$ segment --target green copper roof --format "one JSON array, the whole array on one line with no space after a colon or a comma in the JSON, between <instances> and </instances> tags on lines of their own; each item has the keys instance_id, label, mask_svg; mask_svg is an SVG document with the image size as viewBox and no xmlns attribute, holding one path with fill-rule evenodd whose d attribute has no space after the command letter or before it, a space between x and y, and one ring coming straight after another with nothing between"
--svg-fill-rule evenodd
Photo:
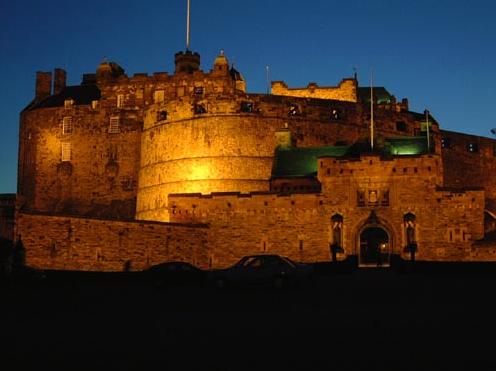
<instances>
[{"instance_id":1,"label":"green copper roof","mask_svg":"<svg viewBox=\"0 0 496 371\"><path fill-rule=\"evenodd\" d=\"M299 177L316 175L317 171L317 159L320 157L340 157L346 154L349 147L347 146L328 146L324 147L300 148L291 147L289 148L279 148L276 150L274 167L272 173L273 177Z\"/></svg>"},{"instance_id":2,"label":"green copper roof","mask_svg":"<svg viewBox=\"0 0 496 371\"><path fill-rule=\"evenodd\" d=\"M320 147L298 148L293 147L287 148L279 148L276 150L272 175L274 177L299 177L316 176L318 163L317 159L321 157L352 157L359 157L360 154L370 152L370 146L366 143L355 143L354 145L348 146L330 146ZM384 144L377 150L384 156L393 156L420 155L427 152L427 146L426 137L422 136L420 137L404 137L384 138Z\"/></svg>"},{"instance_id":3,"label":"green copper roof","mask_svg":"<svg viewBox=\"0 0 496 371\"><path fill-rule=\"evenodd\" d=\"M389 138L385 139L384 152L393 156L398 155L419 155L427 152L427 141L426 137L423 136L419 137L401 137Z\"/></svg>"}]
</instances>

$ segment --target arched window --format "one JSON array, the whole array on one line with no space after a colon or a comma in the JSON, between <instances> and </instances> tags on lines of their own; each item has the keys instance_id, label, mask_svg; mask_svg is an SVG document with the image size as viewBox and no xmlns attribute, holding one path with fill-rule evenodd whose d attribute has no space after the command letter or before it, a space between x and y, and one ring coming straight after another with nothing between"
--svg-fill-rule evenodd
<instances>
[{"instance_id":1,"label":"arched window","mask_svg":"<svg viewBox=\"0 0 496 371\"><path fill-rule=\"evenodd\" d=\"M409 245L415 243L416 243L416 216L412 213L408 212L410 213L405 214L403 220L404 218L404 224L406 240L406 244Z\"/></svg>"},{"instance_id":2,"label":"arched window","mask_svg":"<svg viewBox=\"0 0 496 371\"><path fill-rule=\"evenodd\" d=\"M332 233L332 245L337 247L341 247L342 249L342 242L343 238L342 237L343 233L342 228L343 230L343 219L342 215L338 214L334 214L331 219Z\"/></svg>"}]
</instances>

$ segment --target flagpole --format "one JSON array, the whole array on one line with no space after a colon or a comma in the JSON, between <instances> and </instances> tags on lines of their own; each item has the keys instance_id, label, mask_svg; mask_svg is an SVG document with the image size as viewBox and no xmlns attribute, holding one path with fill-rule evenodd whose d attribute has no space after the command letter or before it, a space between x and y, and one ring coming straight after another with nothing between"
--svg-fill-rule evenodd
<instances>
[{"instance_id":1,"label":"flagpole","mask_svg":"<svg viewBox=\"0 0 496 371\"><path fill-rule=\"evenodd\" d=\"M190 0L187 0L187 15L186 40L186 50L189 51L190 43Z\"/></svg>"},{"instance_id":2,"label":"flagpole","mask_svg":"<svg viewBox=\"0 0 496 371\"><path fill-rule=\"evenodd\" d=\"M430 152L430 139L429 122L429 112L426 108L425 110L426 114L426 120L427 130L426 128L427 134L427 150L429 154Z\"/></svg>"},{"instance_id":3,"label":"flagpole","mask_svg":"<svg viewBox=\"0 0 496 371\"><path fill-rule=\"evenodd\" d=\"M371 116L370 123L370 143L371 149L373 152L374 148L374 108L373 87L373 69L371 69L370 86L370 118Z\"/></svg>"},{"instance_id":4,"label":"flagpole","mask_svg":"<svg viewBox=\"0 0 496 371\"><path fill-rule=\"evenodd\" d=\"M270 88L269 69L269 65L266 65L266 80L267 90L267 94L270 94Z\"/></svg>"}]
</instances>

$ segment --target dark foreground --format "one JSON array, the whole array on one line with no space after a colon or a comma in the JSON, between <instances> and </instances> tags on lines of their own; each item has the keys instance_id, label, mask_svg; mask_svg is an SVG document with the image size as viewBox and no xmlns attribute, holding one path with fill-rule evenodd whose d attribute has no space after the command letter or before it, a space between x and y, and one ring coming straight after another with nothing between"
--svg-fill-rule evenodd
<instances>
[{"instance_id":1,"label":"dark foreground","mask_svg":"<svg viewBox=\"0 0 496 371\"><path fill-rule=\"evenodd\" d=\"M309 285L284 290L254 289L220 291L207 287L167 288L159 290L142 283L131 283L127 280L83 280L61 274L37 284L1 285L1 363L11 366L4 369L82 369L238 370L496 370L496 306L495 301L496 273L416 272L397 273L391 270L368 269L345 273L320 273Z\"/></svg>"}]
</instances>

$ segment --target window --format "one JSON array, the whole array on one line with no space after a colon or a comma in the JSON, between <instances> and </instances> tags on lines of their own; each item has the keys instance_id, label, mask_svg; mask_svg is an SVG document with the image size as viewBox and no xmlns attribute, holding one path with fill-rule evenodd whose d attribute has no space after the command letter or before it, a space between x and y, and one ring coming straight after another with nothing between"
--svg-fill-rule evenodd
<instances>
[{"instance_id":1,"label":"window","mask_svg":"<svg viewBox=\"0 0 496 371\"><path fill-rule=\"evenodd\" d=\"M62 142L61 147L61 161L64 162L71 161L71 143L69 142Z\"/></svg>"},{"instance_id":2,"label":"window","mask_svg":"<svg viewBox=\"0 0 496 371\"><path fill-rule=\"evenodd\" d=\"M64 100L64 108L71 108L73 106L74 102L74 100L72 99L68 99Z\"/></svg>"},{"instance_id":3,"label":"window","mask_svg":"<svg viewBox=\"0 0 496 371\"><path fill-rule=\"evenodd\" d=\"M194 94L198 96L199 95L203 95L204 91L203 87L195 87L194 90Z\"/></svg>"},{"instance_id":4,"label":"window","mask_svg":"<svg viewBox=\"0 0 496 371\"><path fill-rule=\"evenodd\" d=\"M382 196L381 203L382 206L389 206L389 190L386 190L382 192Z\"/></svg>"},{"instance_id":5,"label":"window","mask_svg":"<svg viewBox=\"0 0 496 371\"><path fill-rule=\"evenodd\" d=\"M369 190L368 195L368 202L370 206L377 205L379 201L378 196L378 192L375 190Z\"/></svg>"},{"instance_id":6,"label":"window","mask_svg":"<svg viewBox=\"0 0 496 371\"><path fill-rule=\"evenodd\" d=\"M407 126L405 122L403 121L399 121L397 122L396 123L396 130L399 131L406 132L407 130Z\"/></svg>"},{"instance_id":7,"label":"window","mask_svg":"<svg viewBox=\"0 0 496 371\"><path fill-rule=\"evenodd\" d=\"M207 112L207 111L204 105L202 104L196 104L194 110L195 114L203 114Z\"/></svg>"},{"instance_id":8,"label":"window","mask_svg":"<svg viewBox=\"0 0 496 371\"><path fill-rule=\"evenodd\" d=\"M158 121L163 121L167 120L167 118L168 112L165 110L163 110L158 112Z\"/></svg>"},{"instance_id":9,"label":"window","mask_svg":"<svg viewBox=\"0 0 496 371\"><path fill-rule=\"evenodd\" d=\"M291 104L288 109L288 115L291 116L296 116L300 115L300 111L299 107L295 104Z\"/></svg>"},{"instance_id":10,"label":"window","mask_svg":"<svg viewBox=\"0 0 496 371\"><path fill-rule=\"evenodd\" d=\"M242 102L240 108L241 112L248 113L254 112L253 111L253 103L251 102Z\"/></svg>"},{"instance_id":11,"label":"window","mask_svg":"<svg viewBox=\"0 0 496 371\"><path fill-rule=\"evenodd\" d=\"M156 90L154 93L154 102L156 103L163 102L165 97L164 90Z\"/></svg>"},{"instance_id":12,"label":"window","mask_svg":"<svg viewBox=\"0 0 496 371\"><path fill-rule=\"evenodd\" d=\"M365 206L365 195L364 191L357 191L357 204L360 208L361 207Z\"/></svg>"},{"instance_id":13,"label":"window","mask_svg":"<svg viewBox=\"0 0 496 371\"><path fill-rule=\"evenodd\" d=\"M122 108L124 105L124 95L120 94L117 97L117 106L118 108Z\"/></svg>"},{"instance_id":14,"label":"window","mask_svg":"<svg viewBox=\"0 0 496 371\"><path fill-rule=\"evenodd\" d=\"M331 121L336 121L340 119L341 117L341 115L338 109L336 108L332 108L330 111L330 117Z\"/></svg>"},{"instance_id":15,"label":"window","mask_svg":"<svg viewBox=\"0 0 496 371\"><path fill-rule=\"evenodd\" d=\"M451 142L450 138L444 137L441 140L441 147L444 148L451 148Z\"/></svg>"},{"instance_id":16,"label":"window","mask_svg":"<svg viewBox=\"0 0 496 371\"><path fill-rule=\"evenodd\" d=\"M97 100L93 100L91 103L92 110L93 109L97 109L98 107L98 102Z\"/></svg>"},{"instance_id":17,"label":"window","mask_svg":"<svg viewBox=\"0 0 496 371\"><path fill-rule=\"evenodd\" d=\"M68 116L63 118L62 127L62 134L65 135L72 134L72 117Z\"/></svg>"},{"instance_id":18,"label":"window","mask_svg":"<svg viewBox=\"0 0 496 371\"><path fill-rule=\"evenodd\" d=\"M120 118L118 117L111 117L110 120L109 129L109 133L119 133L120 131Z\"/></svg>"},{"instance_id":19,"label":"window","mask_svg":"<svg viewBox=\"0 0 496 371\"><path fill-rule=\"evenodd\" d=\"M476 153L479 152L479 148L478 143L472 143L474 142L467 144L467 151L472 153Z\"/></svg>"}]
</instances>

